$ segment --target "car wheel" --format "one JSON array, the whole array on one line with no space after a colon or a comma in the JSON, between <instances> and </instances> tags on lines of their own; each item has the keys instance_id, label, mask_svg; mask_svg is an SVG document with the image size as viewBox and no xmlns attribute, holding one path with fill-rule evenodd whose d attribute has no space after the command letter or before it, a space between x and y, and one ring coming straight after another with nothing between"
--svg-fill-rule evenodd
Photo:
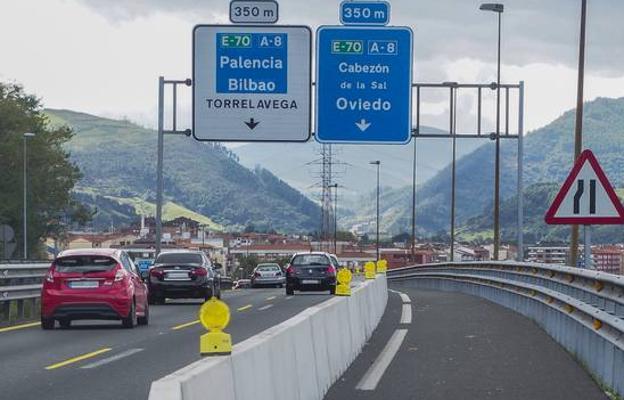
<instances>
[{"instance_id":1,"label":"car wheel","mask_svg":"<svg viewBox=\"0 0 624 400\"><path fill-rule=\"evenodd\" d=\"M136 323L136 310L135 305L133 300L128 316L122 319L122 326L127 329L133 329Z\"/></svg>"},{"instance_id":2,"label":"car wheel","mask_svg":"<svg viewBox=\"0 0 624 400\"><path fill-rule=\"evenodd\" d=\"M294 295L294 288L287 286L286 287L286 295L290 296L293 295Z\"/></svg>"},{"instance_id":3,"label":"car wheel","mask_svg":"<svg viewBox=\"0 0 624 400\"><path fill-rule=\"evenodd\" d=\"M329 291L330 295L335 295L336 291L336 286L330 286L330 287Z\"/></svg>"},{"instance_id":4,"label":"car wheel","mask_svg":"<svg viewBox=\"0 0 624 400\"><path fill-rule=\"evenodd\" d=\"M137 317L137 324L140 325L145 326L143 325L148 325L149 321L149 306L147 302L145 305L145 311L144 316L140 317Z\"/></svg>"},{"instance_id":5,"label":"car wheel","mask_svg":"<svg viewBox=\"0 0 624 400\"><path fill-rule=\"evenodd\" d=\"M60 322L59 323L61 328L66 329L70 327L71 325L71 320L67 319L62 319L58 321Z\"/></svg>"},{"instance_id":6,"label":"car wheel","mask_svg":"<svg viewBox=\"0 0 624 400\"><path fill-rule=\"evenodd\" d=\"M207 289L205 294L204 296L204 300L207 301L211 299L213 295L213 289Z\"/></svg>"},{"instance_id":7,"label":"car wheel","mask_svg":"<svg viewBox=\"0 0 624 400\"><path fill-rule=\"evenodd\" d=\"M41 317L41 326L43 330L50 330L54 329L55 325L55 320L52 318L47 318Z\"/></svg>"}]
</instances>

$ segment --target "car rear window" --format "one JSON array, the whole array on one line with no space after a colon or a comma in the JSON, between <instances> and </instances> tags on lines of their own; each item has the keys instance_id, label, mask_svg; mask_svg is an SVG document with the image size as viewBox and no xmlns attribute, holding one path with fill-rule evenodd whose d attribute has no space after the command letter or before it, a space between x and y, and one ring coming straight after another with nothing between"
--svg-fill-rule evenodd
<instances>
[{"instance_id":1,"label":"car rear window","mask_svg":"<svg viewBox=\"0 0 624 400\"><path fill-rule=\"evenodd\" d=\"M78 256L70 256L59 258L55 261L56 269L59 272L74 272L97 271L110 271L117 265L117 261L112 258L104 256L84 255Z\"/></svg>"},{"instance_id":2,"label":"car rear window","mask_svg":"<svg viewBox=\"0 0 624 400\"><path fill-rule=\"evenodd\" d=\"M185 253L163 253L158 256L155 263L160 264L202 264L203 260L201 254Z\"/></svg>"},{"instance_id":3,"label":"car rear window","mask_svg":"<svg viewBox=\"0 0 624 400\"><path fill-rule=\"evenodd\" d=\"M304 255L296 255L291 264L295 266L306 265L328 265L329 261L326 256L323 255L308 254Z\"/></svg>"},{"instance_id":4,"label":"car rear window","mask_svg":"<svg viewBox=\"0 0 624 400\"><path fill-rule=\"evenodd\" d=\"M257 269L263 271L278 271L280 270L279 266L275 265L259 265Z\"/></svg>"}]
</instances>

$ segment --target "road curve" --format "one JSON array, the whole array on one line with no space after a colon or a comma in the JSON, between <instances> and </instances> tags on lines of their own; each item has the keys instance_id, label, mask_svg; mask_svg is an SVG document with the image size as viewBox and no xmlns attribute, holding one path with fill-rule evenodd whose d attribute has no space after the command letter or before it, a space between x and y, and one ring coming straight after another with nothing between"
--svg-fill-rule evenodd
<instances>
[{"instance_id":1,"label":"road curve","mask_svg":"<svg viewBox=\"0 0 624 400\"><path fill-rule=\"evenodd\" d=\"M359 399L364 400L390 399L395 400L446 400L451 399L474 400L492 399L511 400L567 400L571 399L604 400L608 398L590 376L571 356L532 321L510 310L477 297L462 294L420 290L398 283L390 283L388 306L380 324L360 355L342 377L330 388L325 400Z\"/></svg>"}]
</instances>

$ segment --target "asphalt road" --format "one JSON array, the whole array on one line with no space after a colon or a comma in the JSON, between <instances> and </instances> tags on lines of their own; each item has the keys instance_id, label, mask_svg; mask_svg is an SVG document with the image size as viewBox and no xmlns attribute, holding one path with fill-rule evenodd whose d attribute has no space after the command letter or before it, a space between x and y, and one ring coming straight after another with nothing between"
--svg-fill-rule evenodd
<instances>
[{"instance_id":1,"label":"asphalt road","mask_svg":"<svg viewBox=\"0 0 624 400\"><path fill-rule=\"evenodd\" d=\"M131 330L122 329L119 322L97 322L85 321L75 322L71 328L43 331L37 326L9 331L0 331L0 398L16 400L86 400L98 400L147 399L150 383L199 359L199 337L207 331L197 322L197 313L202 301L183 300L179 301L169 300L167 305L150 307L150 324L146 327L137 327ZM246 339L293 316L310 306L329 299L330 295L323 293L298 293L294 296L285 296L285 289L250 289L224 293L223 300L230 306L232 313L231 323L226 331L231 334L234 344Z\"/></svg>"},{"instance_id":2,"label":"asphalt road","mask_svg":"<svg viewBox=\"0 0 624 400\"><path fill-rule=\"evenodd\" d=\"M608 399L591 377L572 357L533 322L512 311L477 297L462 294L420 290L398 284L391 284L390 288L403 293L403 300L397 292L390 292L388 306L380 324L360 355L338 382L331 387L325 400L360 399L425 400L446 400L451 399L474 400L493 399L516 400L604 400Z\"/></svg>"}]
</instances>

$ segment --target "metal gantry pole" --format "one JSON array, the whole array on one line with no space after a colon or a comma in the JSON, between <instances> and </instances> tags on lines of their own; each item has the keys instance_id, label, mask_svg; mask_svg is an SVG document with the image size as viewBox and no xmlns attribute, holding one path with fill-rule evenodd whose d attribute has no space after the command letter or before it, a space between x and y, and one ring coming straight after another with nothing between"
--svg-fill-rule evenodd
<instances>
[{"instance_id":1,"label":"metal gantry pole","mask_svg":"<svg viewBox=\"0 0 624 400\"><path fill-rule=\"evenodd\" d=\"M28 259L28 244L27 221L27 137L25 134L23 137L23 259L26 260Z\"/></svg>"},{"instance_id":2,"label":"metal gantry pole","mask_svg":"<svg viewBox=\"0 0 624 400\"><path fill-rule=\"evenodd\" d=\"M583 114L584 82L585 58L586 26L587 4L587 0L582 0L581 19L579 46L579 57L578 72L577 95L576 117L575 130L574 157L573 163L577 160L580 155L583 146L582 141ZM573 267L577 266L579 230L579 225L573 225L572 228L570 246L570 265Z\"/></svg>"},{"instance_id":3,"label":"metal gantry pole","mask_svg":"<svg viewBox=\"0 0 624 400\"><path fill-rule=\"evenodd\" d=\"M456 90L451 86L450 91L450 121L449 132L452 137L452 163L451 168L452 172L451 181L451 208L450 245L450 259L452 263L454 260L455 238L455 211L456 189L456 111Z\"/></svg>"},{"instance_id":4,"label":"metal gantry pole","mask_svg":"<svg viewBox=\"0 0 624 400\"><path fill-rule=\"evenodd\" d=\"M337 182L334 186L335 190L334 199L334 254L337 254L337 213L338 207L337 209L338 199L338 185Z\"/></svg>"},{"instance_id":5,"label":"metal gantry pole","mask_svg":"<svg viewBox=\"0 0 624 400\"><path fill-rule=\"evenodd\" d=\"M165 81L163 76L159 77L158 100L158 137L157 160L157 188L156 211L155 251L155 255L158 256L161 250L162 232L163 181L163 168L164 146L164 91Z\"/></svg>"},{"instance_id":6,"label":"metal gantry pole","mask_svg":"<svg viewBox=\"0 0 624 400\"><path fill-rule=\"evenodd\" d=\"M524 192L523 175L523 156L524 150L523 146L524 124L524 81L521 80L519 90L519 108L518 131L518 146L517 155L518 159L517 164L517 197L518 201L517 218L517 244L518 248L517 259L520 262L524 261L524 248L523 233L524 211L523 190Z\"/></svg>"},{"instance_id":7,"label":"metal gantry pole","mask_svg":"<svg viewBox=\"0 0 624 400\"><path fill-rule=\"evenodd\" d=\"M377 180L376 213L376 255L377 261L379 261L379 257L380 227L379 225L380 221L379 205L380 193L380 161L377 161Z\"/></svg>"},{"instance_id":8,"label":"metal gantry pole","mask_svg":"<svg viewBox=\"0 0 624 400\"><path fill-rule=\"evenodd\" d=\"M494 260L499 260L500 234L500 152L500 94L501 72L501 25L502 13L498 13L498 41L497 64L497 79L496 112L496 137L495 174L494 212Z\"/></svg>"},{"instance_id":9,"label":"metal gantry pole","mask_svg":"<svg viewBox=\"0 0 624 400\"><path fill-rule=\"evenodd\" d=\"M412 262L415 262L415 251L416 219L416 176L417 158L417 154L416 137L413 137L413 159L412 182L412 220L411 243L411 252Z\"/></svg>"}]
</instances>

